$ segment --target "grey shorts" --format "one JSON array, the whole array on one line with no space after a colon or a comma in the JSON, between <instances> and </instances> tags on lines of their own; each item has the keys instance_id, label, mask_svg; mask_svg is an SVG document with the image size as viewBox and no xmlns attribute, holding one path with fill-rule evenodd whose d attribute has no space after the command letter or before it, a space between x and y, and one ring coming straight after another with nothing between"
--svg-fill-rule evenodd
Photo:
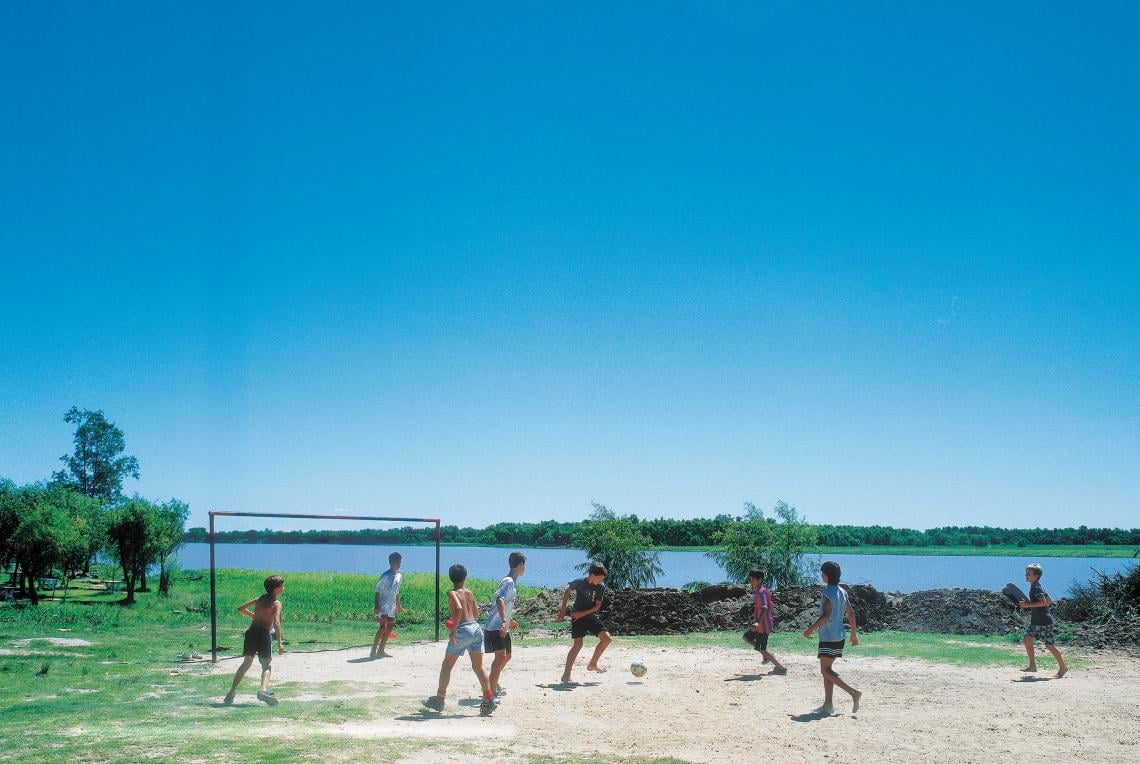
<instances>
[{"instance_id":1,"label":"grey shorts","mask_svg":"<svg viewBox=\"0 0 1140 764\"><path fill-rule=\"evenodd\" d=\"M450 655L460 656L465 653L482 654L484 637L482 629L477 621L468 621L457 626L454 633L454 643L449 638L445 652Z\"/></svg>"},{"instance_id":2,"label":"grey shorts","mask_svg":"<svg viewBox=\"0 0 1140 764\"><path fill-rule=\"evenodd\" d=\"M1055 645L1055 624L1037 625L1030 624L1025 633L1025 637L1032 637L1043 642L1047 645Z\"/></svg>"}]
</instances>

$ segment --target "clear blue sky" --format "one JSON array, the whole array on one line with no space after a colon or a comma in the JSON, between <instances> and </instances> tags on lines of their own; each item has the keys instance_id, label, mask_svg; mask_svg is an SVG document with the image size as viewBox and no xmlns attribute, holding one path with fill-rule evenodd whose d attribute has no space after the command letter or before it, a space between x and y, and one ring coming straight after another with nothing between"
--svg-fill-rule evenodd
<instances>
[{"instance_id":1,"label":"clear blue sky","mask_svg":"<svg viewBox=\"0 0 1140 764\"><path fill-rule=\"evenodd\" d=\"M1137 3L666 4L337 6L150 3L131 7L59 2L0 5L0 474L22 483L47 478L70 447L69 406L101 409L124 430L143 473L127 490L191 502L193 525L210 509L425 514L462 524L586 516L592 500L645 517L710 515L787 499L814 521L862 524L1136 525L1140 516L1140 47Z\"/></svg>"}]
</instances>

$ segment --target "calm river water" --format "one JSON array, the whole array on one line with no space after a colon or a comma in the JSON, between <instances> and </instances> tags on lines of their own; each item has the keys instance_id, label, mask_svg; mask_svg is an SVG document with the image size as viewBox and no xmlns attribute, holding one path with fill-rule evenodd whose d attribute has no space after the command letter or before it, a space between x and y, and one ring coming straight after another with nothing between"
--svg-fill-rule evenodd
<instances>
[{"instance_id":1,"label":"calm river water","mask_svg":"<svg viewBox=\"0 0 1140 764\"><path fill-rule=\"evenodd\" d=\"M1123 570L1132 560L1107 558L1050 558L938 556L862 555L829 555L841 564L845 583L870 583L880 590L908 592L933 588L956 587L1000 590L1007 581L1022 583L1024 566L1031 561L1039 561L1045 568L1043 583L1054 597L1063 596L1074 581L1087 582L1094 569L1108 573ZM403 571L432 571L434 567L434 547L400 546L247 544L219 544L216 548L217 566L281 572L324 570L378 574L387 568L387 555L393 550L403 554ZM557 587L579 574L573 567L585 559L580 549L522 548L529 561L522 583L544 587ZM664 575L657 580L658 586L677 587L694 580L716 582L724 579L723 570L702 552L668 551L660 552ZM442 547L441 564L444 574L451 563L463 562L472 578L498 579L507 573L507 557L511 549L496 547ZM177 553L183 569L209 568L209 545L188 543Z\"/></svg>"}]
</instances>

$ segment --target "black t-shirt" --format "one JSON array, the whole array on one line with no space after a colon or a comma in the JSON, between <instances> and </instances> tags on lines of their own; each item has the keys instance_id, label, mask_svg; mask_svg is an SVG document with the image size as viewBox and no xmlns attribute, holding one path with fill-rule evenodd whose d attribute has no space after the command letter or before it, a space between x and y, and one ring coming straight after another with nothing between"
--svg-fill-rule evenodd
<instances>
[{"instance_id":1,"label":"black t-shirt","mask_svg":"<svg viewBox=\"0 0 1140 764\"><path fill-rule=\"evenodd\" d=\"M1031 617L1031 625L1050 625L1054 624L1054 620L1051 614L1051 606L1030 609ZM1031 583L1028 595L1031 603L1047 600L1048 596L1038 580Z\"/></svg>"},{"instance_id":2,"label":"black t-shirt","mask_svg":"<svg viewBox=\"0 0 1140 764\"><path fill-rule=\"evenodd\" d=\"M572 611L577 612L588 610L603 599L605 588L604 582L594 585L589 584L586 577L569 582L569 586L575 595Z\"/></svg>"}]
</instances>

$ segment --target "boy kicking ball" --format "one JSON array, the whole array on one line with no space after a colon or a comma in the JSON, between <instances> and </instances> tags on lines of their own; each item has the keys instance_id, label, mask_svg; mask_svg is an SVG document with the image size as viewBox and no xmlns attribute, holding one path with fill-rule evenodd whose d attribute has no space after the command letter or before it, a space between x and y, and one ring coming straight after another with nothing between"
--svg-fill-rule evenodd
<instances>
[{"instance_id":1,"label":"boy kicking ball","mask_svg":"<svg viewBox=\"0 0 1140 764\"><path fill-rule=\"evenodd\" d=\"M833 714L833 688L838 686L851 695L853 703L852 712L858 712L862 693L844 682L832 668L834 661L842 656L845 641L844 616L848 620L851 631L851 645L856 646L858 642L856 617L845 590L839 586L841 572L839 564L833 561L822 563L821 572L824 585L821 591L822 598L819 619L803 632L805 637L810 637L813 631L818 631L820 641L817 654L824 683L825 700L817 713L824 714Z\"/></svg>"},{"instance_id":2,"label":"boy kicking ball","mask_svg":"<svg viewBox=\"0 0 1140 764\"><path fill-rule=\"evenodd\" d=\"M279 598L284 590L284 578L277 574L264 579L266 593L241 605L237 610L254 621L245 633L243 649L243 661L235 673L230 690L224 697L223 703L228 706L233 703L238 687L252 663L255 656L259 658L262 669L261 680L257 698L271 706L277 704L278 700L268 689L271 673L273 632L275 632L279 655L284 653L281 620L282 607Z\"/></svg>"},{"instance_id":3,"label":"boy kicking ball","mask_svg":"<svg viewBox=\"0 0 1140 764\"><path fill-rule=\"evenodd\" d=\"M570 582L565 590L556 620L561 621L566 617L566 608L571 596L575 597L573 608L569 614L572 620L571 633L574 642L567 656L561 682L565 684L573 684L571 676L574 663L583 646L584 638L587 633L596 636L599 640L586 670L601 673L608 671L597 663L612 640L598 613L601 608L605 591L604 581L608 574L604 565L594 562L588 567L588 576Z\"/></svg>"}]
</instances>

